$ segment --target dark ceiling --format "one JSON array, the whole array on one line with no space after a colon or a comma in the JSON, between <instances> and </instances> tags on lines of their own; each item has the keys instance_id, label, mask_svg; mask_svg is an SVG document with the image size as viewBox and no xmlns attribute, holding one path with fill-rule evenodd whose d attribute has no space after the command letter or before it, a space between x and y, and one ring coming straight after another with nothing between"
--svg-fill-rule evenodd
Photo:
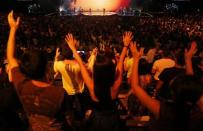
<instances>
[{"instance_id":1,"label":"dark ceiling","mask_svg":"<svg viewBox=\"0 0 203 131\"><path fill-rule=\"evenodd\" d=\"M0 11L8 11L12 9L17 10L15 11L27 12L27 8L29 4L35 3L39 3L42 9L48 11L56 11L56 10L59 6L61 0L0 0ZM143 3L149 3L147 9L154 11L161 11L166 3L173 3L171 2L178 4L180 8L180 11L187 12L196 11L194 10L201 9L199 10L203 11L203 8L201 0L185 0L187 2L184 2L184 0L143 0L145 1L141 0L133 0L132 3L136 3L140 1Z\"/></svg>"}]
</instances>

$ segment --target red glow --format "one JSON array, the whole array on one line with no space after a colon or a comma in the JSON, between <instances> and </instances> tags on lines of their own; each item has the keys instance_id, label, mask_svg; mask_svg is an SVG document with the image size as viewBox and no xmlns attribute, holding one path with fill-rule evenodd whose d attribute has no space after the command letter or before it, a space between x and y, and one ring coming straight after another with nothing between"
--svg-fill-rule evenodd
<instances>
[{"instance_id":1,"label":"red glow","mask_svg":"<svg viewBox=\"0 0 203 131\"><path fill-rule=\"evenodd\" d=\"M121 4L120 7L128 7L131 1L132 0L121 0Z\"/></svg>"},{"instance_id":2,"label":"red glow","mask_svg":"<svg viewBox=\"0 0 203 131\"><path fill-rule=\"evenodd\" d=\"M74 4L72 4L72 7L80 7L85 10L89 10L91 8L93 10L99 10L97 9L101 10L105 8L108 11L114 11L120 8L121 7L127 7L129 5L130 1L131 0L76 0L78 1Z\"/></svg>"}]
</instances>

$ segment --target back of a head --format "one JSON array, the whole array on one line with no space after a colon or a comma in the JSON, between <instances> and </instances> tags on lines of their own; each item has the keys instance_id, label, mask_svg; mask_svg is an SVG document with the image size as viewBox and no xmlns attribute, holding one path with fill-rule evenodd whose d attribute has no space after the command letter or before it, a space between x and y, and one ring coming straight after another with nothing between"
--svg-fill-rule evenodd
<instances>
[{"instance_id":1,"label":"back of a head","mask_svg":"<svg viewBox=\"0 0 203 131\"><path fill-rule=\"evenodd\" d=\"M139 75L143 75L150 74L151 68L150 70L150 65L148 63L146 59L142 58L139 60L139 64L138 67L139 65L139 70L138 71Z\"/></svg>"},{"instance_id":2,"label":"back of a head","mask_svg":"<svg viewBox=\"0 0 203 131\"><path fill-rule=\"evenodd\" d=\"M172 54L170 50L166 48L167 49L163 49L163 55L162 53L163 57L167 58L166 57L172 58Z\"/></svg>"},{"instance_id":3,"label":"back of a head","mask_svg":"<svg viewBox=\"0 0 203 131\"><path fill-rule=\"evenodd\" d=\"M98 54L96 60L94 64L93 72L94 84L94 90L97 97L100 101L101 102L108 102L111 98L110 90L114 82L115 78L115 65L113 63L111 58L107 55L103 53L104 54Z\"/></svg>"},{"instance_id":4,"label":"back of a head","mask_svg":"<svg viewBox=\"0 0 203 131\"><path fill-rule=\"evenodd\" d=\"M185 65L184 52L179 52L181 53L177 53L175 57L176 57L176 64L181 65L179 66L184 66Z\"/></svg>"},{"instance_id":5,"label":"back of a head","mask_svg":"<svg viewBox=\"0 0 203 131\"><path fill-rule=\"evenodd\" d=\"M73 59L73 54L71 50L68 45L64 42L64 44L63 42L60 48L60 52L63 60L65 59L69 59L69 60Z\"/></svg>"},{"instance_id":6,"label":"back of a head","mask_svg":"<svg viewBox=\"0 0 203 131\"><path fill-rule=\"evenodd\" d=\"M171 87L174 93L175 99L174 99L176 103L191 106L195 105L196 103L203 94L203 85L193 76L181 75L176 78L175 79L171 85Z\"/></svg>"},{"instance_id":7,"label":"back of a head","mask_svg":"<svg viewBox=\"0 0 203 131\"><path fill-rule=\"evenodd\" d=\"M31 79L38 80L40 80L44 78L46 73L47 62L47 58L45 53L42 51L36 50L32 50L34 51L25 52L20 59L20 69L25 76Z\"/></svg>"}]
</instances>

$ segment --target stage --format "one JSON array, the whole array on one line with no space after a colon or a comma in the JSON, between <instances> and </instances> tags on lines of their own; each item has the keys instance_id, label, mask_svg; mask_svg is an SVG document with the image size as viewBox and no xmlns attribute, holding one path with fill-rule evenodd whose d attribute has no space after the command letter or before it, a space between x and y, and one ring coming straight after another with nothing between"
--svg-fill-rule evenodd
<instances>
[{"instance_id":1,"label":"stage","mask_svg":"<svg viewBox=\"0 0 203 131\"><path fill-rule=\"evenodd\" d=\"M93 16L106 16L115 15L118 13L114 12L106 12L98 11L95 11L91 12L83 12L82 15Z\"/></svg>"}]
</instances>

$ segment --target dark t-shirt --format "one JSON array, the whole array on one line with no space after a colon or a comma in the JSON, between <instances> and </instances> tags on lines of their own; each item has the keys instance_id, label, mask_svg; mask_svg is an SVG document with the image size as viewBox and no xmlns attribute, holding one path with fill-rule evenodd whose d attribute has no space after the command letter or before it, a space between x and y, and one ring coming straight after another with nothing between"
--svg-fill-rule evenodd
<instances>
[{"instance_id":1,"label":"dark t-shirt","mask_svg":"<svg viewBox=\"0 0 203 131\"><path fill-rule=\"evenodd\" d=\"M169 87L171 82L173 82L171 81L177 77L175 76L177 76L184 73L185 71L185 70L180 68L172 67L173 68L168 68L163 71L159 76L159 78L163 83L164 81L164 83L160 90L158 95L162 98L168 99L172 99L171 98L173 94L172 91Z\"/></svg>"},{"instance_id":2,"label":"dark t-shirt","mask_svg":"<svg viewBox=\"0 0 203 131\"><path fill-rule=\"evenodd\" d=\"M12 74L12 79L17 91L22 103L25 110L28 115L34 114L43 115L50 117L54 117L57 112L60 109L62 101L63 101L64 97L64 92L63 88L58 88L54 86L50 86L43 88L38 87L33 84L32 84L31 80L27 78L20 72L19 68L14 68L11 70Z\"/></svg>"},{"instance_id":3,"label":"dark t-shirt","mask_svg":"<svg viewBox=\"0 0 203 131\"><path fill-rule=\"evenodd\" d=\"M203 123L203 115L201 112L197 112L191 113L191 112L182 116L179 114L183 111L180 108L176 109L176 107L175 103L165 102L161 102L160 109L159 119L153 121L150 127L150 131L202 131L203 127L202 125ZM179 112L176 110L180 109L180 111Z\"/></svg>"},{"instance_id":4,"label":"dark t-shirt","mask_svg":"<svg viewBox=\"0 0 203 131\"><path fill-rule=\"evenodd\" d=\"M175 120L175 116L174 111L173 104L164 102L161 102L160 109L159 119L158 120L154 120L151 125L150 127L150 131L175 131L175 126L174 122Z\"/></svg>"},{"instance_id":5,"label":"dark t-shirt","mask_svg":"<svg viewBox=\"0 0 203 131\"><path fill-rule=\"evenodd\" d=\"M105 104L98 102L93 102L93 111L90 117L90 119L86 129L84 130L91 131L121 131L123 127L122 126L119 116L116 106L116 102L117 101L113 100L110 102Z\"/></svg>"}]
</instances>

